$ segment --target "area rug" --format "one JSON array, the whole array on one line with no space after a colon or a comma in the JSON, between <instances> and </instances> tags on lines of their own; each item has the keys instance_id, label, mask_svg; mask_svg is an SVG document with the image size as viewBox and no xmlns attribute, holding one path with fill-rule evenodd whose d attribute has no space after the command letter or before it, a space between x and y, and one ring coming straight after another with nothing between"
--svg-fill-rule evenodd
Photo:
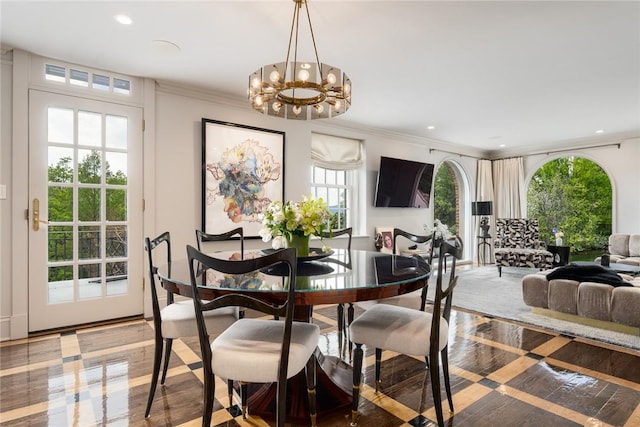
<instances>
[{"instance_id":1,"label":"area rug","mask_svg":"<svg viewBox=\"0 0 640 427\"><path fill-rule=\"evenodd\" d=\"M503 268L502 277L499 277L496 266L486 266L458 271L458 284L454 292L453 301L453 307L488 316L524 323L578 337L582 337L625 347L640 351L640 337L629 334L607 330L562 320L531 312L531 308L523 303L521 279L527 274L537 272L537 269L517 268ZM433 300L434 286L429 286L428 300Z\"/></svg>"}]
</instances>

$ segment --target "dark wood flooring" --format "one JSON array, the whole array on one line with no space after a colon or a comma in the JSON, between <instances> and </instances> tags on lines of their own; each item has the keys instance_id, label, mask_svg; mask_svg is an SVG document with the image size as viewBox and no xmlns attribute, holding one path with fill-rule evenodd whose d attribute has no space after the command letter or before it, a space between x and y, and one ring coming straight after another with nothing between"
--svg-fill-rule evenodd
<instances>
[{"instance_id":1,"label":"dark wood flooring","mask_svg":"<svg viewBox=\"0 0 640 427\"><path fill-rule=\"evenodd\" d=\"M452 314L449 351L455 414L449 414L445 404L446 425L455 427L508 426L640 426L640 352L575 338L455 310ZM0 426L199 426L202 401L202 373L197 338L176 340L166 385L158 388L149 421L143 418L149 385L154 346L151 323L144 319L0 343ZM385 352L382 370L383 391L376 394L373 387L373 356L366 351L359 426L435 426L429 374L422 359ZM218 381L212 426L266 426L274 423L251 415L246 421L238 413L236 395L233 406L229 406L224 381ZM336 333L334 305L315 309L314 320L322 327L320 350L325 354L343 357L349 363L349 356ZM319 426L348 426L350 410L339 410L318 419Z\"/></svg>"}]
</instances>

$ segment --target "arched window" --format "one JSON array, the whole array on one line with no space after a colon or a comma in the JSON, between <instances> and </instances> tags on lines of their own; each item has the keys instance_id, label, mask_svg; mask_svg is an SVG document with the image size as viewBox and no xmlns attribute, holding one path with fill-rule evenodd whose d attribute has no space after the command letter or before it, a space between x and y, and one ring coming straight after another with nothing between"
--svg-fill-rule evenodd
<instances>
[{"instance_id":1,"label":"arched window","mask_svg":"<svg viewBox=\"0 0 640 427\"><path fill-rule=\"evenodd\" d=\"M468 174L462 164L453 159L448 159L439 164L435 170L432 202L434 219L437 219L448 226L449 230L460 237L465 244L465 260L472 260L474 253L474 235L470 212L469 213L472 197L471 186Z\"/></svg>"},{"instance_id":2,"label":"arched window","mask_svg":"<svg viewBox=\"0 0 640 427\"><path fill-rule=\"evenodd\" d=\"M451 232L457 234L460 230L460 187L455 170L448 162L444 161L438 168L435 175L434 184L434 219L439 219L442 223L446 224Z\"/></svg>"},{"instance_id":3,"label":"arched window","mask_svg":"<svg viewBox=\"0 0 640 427\"><path fill-rule=\"evenodd\" d=\"M551 243L555 240L555 233L562 233L564 244L571 247L571 258L575 260L582 254L588 259L593 260L592 255L601 253L605 247L612 229L612 187L608 175L598 164L586 158L571 156L551 160L538 169L530 180L527 192L528 217L539 219L541 239Z\"/></svg>"}]
</instances>

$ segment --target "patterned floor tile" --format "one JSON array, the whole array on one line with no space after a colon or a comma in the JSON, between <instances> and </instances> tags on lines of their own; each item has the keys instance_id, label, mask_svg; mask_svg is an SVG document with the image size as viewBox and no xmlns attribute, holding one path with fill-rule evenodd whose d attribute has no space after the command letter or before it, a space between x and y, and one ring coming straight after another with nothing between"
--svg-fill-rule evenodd
<instances>
[{"instance_id":1,"label":"patterned floor tile","mask_svg":"<svg viewBox=\"0 0 640 427\"><path fill-rule=\"evenodd\" d=\"M455 412L449 413L444 386L442 392L445 420L448 427L485 426L634 426L640 424L640 354L631 350L575 338L461 311L454 311L451 318L449 342L450 375ZM154 350L153 323L147 320L130 320L123 323L39 336L0 344L0 426L97 426L116 425L139 426L199 426L202 406L202 365L197 337L175 340L166 384L157 388L150 417L144 420L144 411L149 391ZM436 426L429 371L423 358L383 351L381 393L374 392L374 350L365 348L364 372L359 409L359 426ZM236 383L233 401L229 403L225 381L217 379L212 426L272 426L274 421L251 414L246 421L241 414L239 388ZM324 355L342 357L344 367L350 362L349 343L337 330L335 305L315 308L314 320L321 328L322 334L318 348ZM351 409L346 408L325 413L318 421L318 426L345 426L350 423ZM343 377L345 389L350 390L352 380Z\"/></svg>"}]
</instances>

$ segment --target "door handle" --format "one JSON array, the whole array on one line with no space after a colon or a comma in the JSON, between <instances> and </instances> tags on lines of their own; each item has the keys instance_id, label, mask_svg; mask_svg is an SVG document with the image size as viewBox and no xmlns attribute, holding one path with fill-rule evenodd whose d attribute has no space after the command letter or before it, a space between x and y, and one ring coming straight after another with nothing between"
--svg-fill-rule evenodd
<instances>
[{"instance_id":1,"label":"door handle","mask_svg":"<svg viewBox=\"0 0 640 427\"><path fill-rule=\"evenodd\" d=\"M32 222L32 227L34 231L38 231L40 227L40 223L46 224L50 223L48 221L44 220L40 220L39 216L40 212L39 205L40 205L39 200L38 198L34 198L32 204L33 210L32 208L33 213Z\"/></svg>"}]
</instances>

